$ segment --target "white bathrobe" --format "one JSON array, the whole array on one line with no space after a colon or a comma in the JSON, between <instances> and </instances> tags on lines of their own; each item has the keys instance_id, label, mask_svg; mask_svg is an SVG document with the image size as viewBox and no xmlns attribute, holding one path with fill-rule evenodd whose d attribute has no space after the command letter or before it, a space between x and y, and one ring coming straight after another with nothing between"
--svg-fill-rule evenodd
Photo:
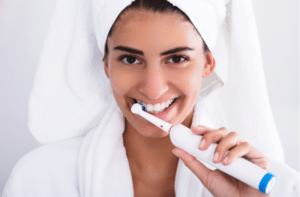
<instances>
[{"instance_id":1,"label":"white bathrobe","mask_svg":"<svg viewBox=\"0 0 300 197\"><path fill-rule=\"evenodd\" d=\"M45 145L29 153L22 158L14 168L4 190L3 197L62 197L69 196L76 197L82 196L129 197L133 197L133 187L131 174L125 148L123 142L122 134L124 130L124 117L119 109L116 105L111 108L105 127L107 132L103 132L101 125L89 132L87 136L79 137ZM176 197L196 196L203 197L211 197L210 192L204 187L200 181L180 160L177 169L175 184ZM274 190L274 196L298 196L299 192L298 187L298 174L279 160L271 159L271 172L277 176L278 180L277 184ZM214 124L210 115L204 107L202 99L199 98L195 107L193 125L205 125L214 128ZM103 154L102 145L107 149ZM88 181L92 181L98 184L92 184ZM211 166L206 164L211 169L215 169Z\"/></svg>"}]
</instances>

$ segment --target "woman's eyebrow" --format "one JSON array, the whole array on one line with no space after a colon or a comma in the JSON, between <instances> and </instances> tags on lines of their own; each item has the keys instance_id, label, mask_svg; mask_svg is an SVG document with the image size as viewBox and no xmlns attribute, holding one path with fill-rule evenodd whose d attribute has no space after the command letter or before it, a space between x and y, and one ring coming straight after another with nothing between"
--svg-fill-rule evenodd
<instances>
[{"instance_id":1,"label":"woman's eyebrow","mask_svg":"<svg viewBox=\"0 0 300 197\"><path fill-rule=\"evenodd\" d=\"M142 55L143 55L145 54L141 51L133 48L122 46L117 46L113 49L116 50L125 51L131 53ZM162 56L170 54L175 53L182 51L190 50L194 50L193 48L187 47L178 47L167 51L160 54Z\"/></svg>"},{"instance_id":2,"label":"woman's eyebrow","mask_svg":"<svg viewBox=\"0 0 300 197\"><path fill-rule=\"evenodd\" d=\"M167 51L160 54L161 56L170 54L179 52L189 50L195 50L193 48L185 47L178 47Z\"/></svg>"},{"instance_id":3,"label":"woman's eyebrow","mask_svg":"<svg viewBox=\"0 0 300 197\"><path fill-rule=\"evenodd\" d=\"M123 46L118 46L114 48L114 50L118 50L125 51L131 53L142 55L144 55L144 53L142 51L135 49Z\"/></svg>"}]
</instances>

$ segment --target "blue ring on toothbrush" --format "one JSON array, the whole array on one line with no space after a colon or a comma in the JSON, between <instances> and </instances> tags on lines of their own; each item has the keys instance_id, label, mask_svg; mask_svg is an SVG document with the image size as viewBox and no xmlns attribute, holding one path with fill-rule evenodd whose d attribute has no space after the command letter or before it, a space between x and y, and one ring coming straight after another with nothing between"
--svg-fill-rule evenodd
<instances>
[{"instance_id":1,"label":"blue ring on toothbrush","mask_svg":"<svg viewBox=\"0 0 300 197\"><path fill-rule=\"evenodd\" d=\"M141 106L143 111L147 110L146 109L145 105L143 103L139 103Z\"/></svg>"},{"instance_id":2,"label":"blue ring on toothbrush","mask_svg":"<svg viewBox=\"0 0 300 197\"><path fill-rule=\"evenodd\" d=\"M261 180L260 184L259 185L259 190L264 193L267 194L270 192L266 191L267 188L269 183L275 176L275 175L271 173L267 173Z\"/></svg>"}]
</instances>

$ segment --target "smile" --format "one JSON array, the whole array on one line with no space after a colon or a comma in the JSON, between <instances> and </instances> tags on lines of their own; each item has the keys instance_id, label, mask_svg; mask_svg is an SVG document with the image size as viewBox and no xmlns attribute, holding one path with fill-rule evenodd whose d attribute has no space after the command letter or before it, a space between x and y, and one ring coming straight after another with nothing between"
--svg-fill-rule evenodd
<instances>
[{"instance_id":1,"label":"smile","mask_svg":"<svg viewBox=\"0 0 300 197\"><path fill-rule=\"evenodd\" d=\"M140 101L135 99L134 100L135 103L141 103L145 106L146 110L144 111L151 113L156 114L160 113L165 110L169 108L176 100L176 98L175 98L168 100L164 102L154 104L146 103Z\"/></svg>"}]
</instances>

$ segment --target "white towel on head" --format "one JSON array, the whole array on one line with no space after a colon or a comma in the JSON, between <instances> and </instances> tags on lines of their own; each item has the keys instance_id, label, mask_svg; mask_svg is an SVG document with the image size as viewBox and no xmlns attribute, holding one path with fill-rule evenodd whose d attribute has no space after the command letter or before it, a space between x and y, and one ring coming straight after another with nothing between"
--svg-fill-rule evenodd
<instances>
[{"instance_id":1,"label":"white towel on head","mask_svg":"<svg viewBox=\"0 0 300 197\"><path fill-rule=\"evenodd\" d=\"M86 136L80 152L79 167L79 179L81 196L113 196L114 192L127 191L121 196L133 196L133 192L130 171L122 142L122 136L124 125L122 114L116 105L110 87L110 83L104 73L102 60L106 36L112 24L122 10L133 1L130 0L60 0L55 11L36 76L29 106L29 128L38 141L44 144L84 135ZM200 0L181 1L176 0L169 1L181 9L187 14L206 42L213 53L217 63L214 73L203 81L200 100L207 109L207 116L211 116L216 129L223 126L235 131L247 141L269 157L283 162L283 153L272 115L268 99L255 23L250 0L230 0L226 1ZM177 196L190 196L194 191L207 193L198 179L190 178L194 175L180 162L178 168L175 186ZM197 7L192 5L198 5L209 6L211 10L217 13L217 17L211 16L210 20L214 21L212 29L218 30L218 34L210 32L209 27L213 24L207 24L203 14L207 13L203 7L199 7L199 14ZM199 124L198 116L196 112L192 124ZM118 160L123 161L118 165L110 165ZM112 179L121 175L121 179ZM208 121L202 123L208 126Z\"/></svg>"},{"instance_id":2,"label":"white towel on head","mask_svg":"<svg viewBox=\"0 0 300 197\"><path fill-rule=\"evenodd\" d=\"M110 102L113 98L108 80L104 73L102 59L100 52L97 46L92 23L92 2L83 0L62 0L58 2L45 43L39 66L36 75L33 90L31 94L29 105L29 126L30 130L36 139L43 144L71 138L85 134L98 125L101 119L109 106Z\"/></svg>"},{"instance_id":3,"label":"white towel on head","mask_svg":"<svg viewBox=\"0 0 300 197\"><path fill-rule=\"evenodd\" d=\"M201 35L210 50L213 51L216 43L219 31L219 27L223 24L226 14L226 9L225 4L223 0L211 0L191 1L169 0L172 4L180 8L187 15L198 31Z\"/></svg>"}]
</instances>

